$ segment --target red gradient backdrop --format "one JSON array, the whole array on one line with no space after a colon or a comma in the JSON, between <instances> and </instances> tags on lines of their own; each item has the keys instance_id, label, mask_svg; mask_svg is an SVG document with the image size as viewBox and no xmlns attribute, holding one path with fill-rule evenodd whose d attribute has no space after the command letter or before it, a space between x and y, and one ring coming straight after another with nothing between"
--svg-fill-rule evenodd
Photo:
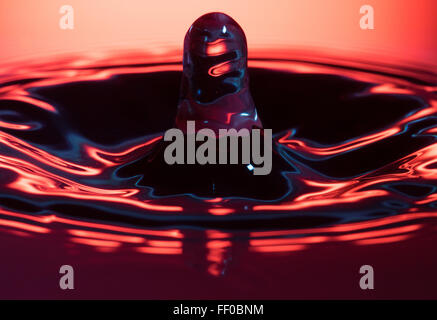
<instances>
[{"instance_id":1,"label":"red gradient backdrop","mask_svg":"<svg viewBox=\"0 0 437 320\"><path fill-rule=\"evenodd\" d=\"M437 20L434 16L437 12L437 1L433 0L305 0L279 0L275 1L253 0L223 0L219 1L201 0L172 1L166 0L155 1L139 0L43 0L39 1L29 0L12 1L8 0L0 0L0 63L14 59L21 59L62 53L84 51L91 52L108 49L132 49L149 50L158 53L170 46L181 47L184 34L192 22L202 14L212 11L221 11L229 14L239 22L247 34L249 48L272 47L309 49L308 48L326 49L353 54L370 54L387 56L406 61L412 61L435 66L437 62ZM375 30L361 30L359 26L360 7L365 4L373 5L375 12ZM75 17L74 30L63 30L59 29L60 7L65 4L73 5Z\"/></svg>"}]
</instances>

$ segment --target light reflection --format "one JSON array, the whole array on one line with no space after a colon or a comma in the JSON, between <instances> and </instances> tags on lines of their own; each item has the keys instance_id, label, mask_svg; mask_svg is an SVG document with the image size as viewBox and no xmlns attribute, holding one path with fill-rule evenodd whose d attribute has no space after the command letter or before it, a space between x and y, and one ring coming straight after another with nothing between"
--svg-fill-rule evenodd
<instances>
[{"instance_id":1,"label":"light reflection","mask_svg":"<svg viewBox=\"0 0 437 320\"><path fill-rule=\"evenodd\" d=\"M121 243L117 241L102 240L79 238L78 238L73 237L69 240L74 243L97 247L105 247L116 248L121 246Z\"/></svg>"},{"instance_id":2,"label":"light reflection","mask_svg":"<svg viewBox=\"0 0 437 320\"><path fill-rule=\"evenodd\" d=\"M384 237L380 238L376 238L360 240L356 241L355 244L360 245L368 245L383 244L400 242L408 239L411 238L411 235L399 235L401 236Z\"/></svg>"},{"instance_id":3,"label":"light reflection","mask_svg":"<svg viewBox=\"0 0 437 320\"><path fill-rule=\"evenodd\" d=\"M94 238L104 240L116 241L120 242L133 243L142 243L146 240L140 237L130 236L119 235L107 233L96 232L80 230L68 230L68 234L69 233L74 236L78 237L89 238Z\"/></svg>"},{"instance_id":4,"label":"light reflection","mask_svg":"<svg viewBox=\"0 0 437 320\"><path fill-rule=\"evenodd\" d=\"M180 248L172 248L154 247L138 247L140 248L135 248L136 251L142 253L152 254L171 255L178 255L182 254L182 249Z\"/></svg>"},{"instance_id":5,"label":"light reflection","mask_svg":"<svg viewBox=\"0 0 437 320\"><path fill-rule=\"evenodd\" d=\"M21 222L8 220L0 219L0 225L3 226L11 227L27 231L39 233L48 233L51 231L50 230L46 228L33 225Z\"/></svg>"},{"instance_id":6,"label":"light reflection","mask_svg":"<svg viewBox=\"0 0 437 320\"><path fill-rule=\"evenodd\" d=\"M304 245L281 245L275 246L277 245L273 246L265 246L253 247L252 246L251 251L264 253L267 252L273 252L271 253L278 252L288 252L299 251L304 249L307 247Z\"/></svg>"},{"instance_id":7,"label":"light reflection","mask_svg":"<svg viewBox=\"0 0 437 320\"><path fill-rule=\"evenodd\" d=\"M99 178L106 170L137 158L162 139L161 135L149 137L140 143L130 142L122 147L112 148L84 143L79 146L81 156L80 161L64 159L3 131L0 131L0 146L19 154L19 156L0 156L0 168L16 175L2 186L4 191L29 197L35 195L45 200L51 197L61 200L78 198L86 203L98 202L111 206L119 204L147 211L162 211L171 214L189 214L193 211L217 217L241 213L242 204L227 198L217 197L203 200L201 207L186 205L162 205L155 199L140 196L141 189L137 187L125 188L94 187L81 178ZM427 226L417 222L421 219L431 220L437 217L436 211L428 206L437 200L437 193L431 193L420 198L409 200L406 212L387 217L358 222L339 224L325 227L275 230L226 232L217 230L206 230L202 244L208 264L207 270L211 275L220 276L224 271L229 257L237 246L252 253L272 253L286 254L306 250L327 244L346 242L352 246L391 244L412 239ZM56 213L28 214L0 208L0 218L1 231L20 237L49 237L56 233L62 234L73 244L90 246L101 252L111 252L128 250L144 254L185 256L187 243L199 241L183 228L160 229L132 227L67 218ZM313 174L300 179L302 189L276 203L259 203L246 210L247 215L264 211L280 211L302 215L313 210L323 211L335 205L354 205L358 207L366 201L382 201L394 194L382 187L387 184L400 181L416 182L420 179L434 185L437 178L437 143L432 143L393 163L393 171L373 175L366 174L342 180L327 179L321 175ZM31 96L31 88L54 86L84 81L100 81L126 74L142 74L167 71L181 71L183 67L177 62L164 65L139 66L131 67L122 64L143 63L144 56L114 58L103 57L101 61L73 59L67 63L70 69L62 70L67 62L52 65L54 70L33 71L23 66L17 66L17 72L23 72L29 76L42 79L19 85L8 85L0 88L0 101L19 101L51 113L57 113L55 106ZM382 83L371 87L359 94L415 94L426 90L429 98L426 106L409 114L386 128L344 142L326 146L294 137L291 130L277 139L279 145L301 156L319 161L357 150L400 134L415 121L436 116L437 103L433 97L436 87L416 85L415 90L402 87L402 80L389 81L383 76L377 76ZM251 60L248 66L301 73L332 74L334 69L315 64L284 61L263 61ZM225 42L218 41L207 46L207 55L219 55L227 52ZM371 82L376 79L363 72L344 70L343 75L361 81ZM0 121L0 128L23 131L35 129L30 125ZM231 70L232 64L227 61L210 69L210 75L219 76ZM98 68L109 62L121 64L110 69ZM430 127L421 134L433 134L437 132L435 127ZM228 112L225 121L230 124L234 113ZM7 80L19 80L21 76L10 74ZM44 170L44 166L56 169L55 173ZM94 68L82 68L90 62L94 63Z\"/></svg>"}]
</instances>

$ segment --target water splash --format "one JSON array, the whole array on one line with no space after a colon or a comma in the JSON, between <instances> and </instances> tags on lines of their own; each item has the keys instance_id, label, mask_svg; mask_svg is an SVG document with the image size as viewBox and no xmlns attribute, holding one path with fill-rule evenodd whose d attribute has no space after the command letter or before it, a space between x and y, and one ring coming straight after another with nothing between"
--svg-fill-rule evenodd
<instances>
[{"instance_id":1,"label":"water splash","mask_svg":"<svg viewBox=\"0 0 437 320\"><path fill-rule=\"evenodd\" d=\"M327 242L349 242L357 246L381 244L408 240L434 227L437 202L437 95L436 78L429 72L349 61L345 66L320 61L272 58L274 52L248 60L252 94L265 127L274 129L277 161L272 164L279 176L273 186L240 182L248 189L243 193L229 181L219 193L212 183L206 191L197 191L196 180L181 183L161 170L149 176L118 174L121 170L148 155L161 140L163 131L172 127L175 116L182 65L162 57L160 62L146 55L114 55L110 59L68 58L46 64L29 63L2 67L0 82L0 221L1 231L23 237L41 238L55 233L67 245L88 246L103 252L126 250L138 254L175 255L185 261L198 261L203 269L216 276L223 274L230 262L241 250L261 254L275 254L307 250Z\"/></svg>"}]
</instances>

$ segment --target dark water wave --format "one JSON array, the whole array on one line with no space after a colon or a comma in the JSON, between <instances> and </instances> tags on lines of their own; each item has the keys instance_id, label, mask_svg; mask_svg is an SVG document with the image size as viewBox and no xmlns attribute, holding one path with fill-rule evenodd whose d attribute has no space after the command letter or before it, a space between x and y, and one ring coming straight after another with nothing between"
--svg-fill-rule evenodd
<instances>
[{"instance_id":1,"label":"dark water wave","mask_svg":"<svg viewBox=\"0 0 437 320\"><path fill-rule=\"evenodd\" d=\"M66 225L71 236L68 241L114 250L126 244L138 246L137 251L147 253L181 254L183 249L182 239L190 236L190 228L208 230L209 249L219 251L232 245L232 239L243 237L254 252L277 252L301 250L313 244L328 241L351 241L363 245L405 240L437 216L437 77L431 72L400 69L399 74L374 65L339 65L306 61L261 58L249 60L251 92L265 128L273 128L275 145L273 175L266 181L255 180L249 173L232 180L232 168L224 168L219 190L212 182L205 181L199 188L200 175L186 182L162 166L142 174L128 170L160 144L163 132L174 125L181 74L181 63L149 61L147 57L137 64L127 63L128 58L114 56L112 62L83 61L78 58L55 61L46 65L26 64L3 67L0 80L0 225L24 233L50 233L55 224ZM146 244L143 236L158 238Z\"/></svg>"}]
</instances>

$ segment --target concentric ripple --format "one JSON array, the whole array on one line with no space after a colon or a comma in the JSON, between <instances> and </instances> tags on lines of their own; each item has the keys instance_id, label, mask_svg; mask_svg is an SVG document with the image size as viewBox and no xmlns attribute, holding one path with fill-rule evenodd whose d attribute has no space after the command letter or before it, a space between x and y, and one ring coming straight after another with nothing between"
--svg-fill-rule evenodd
<instances>
[{"instance_id":1,"label":"concentric ripple","mask_svg":"<svg viewBox=\"0 0 437 320\"><path fill-rule=\"evenodd\" d=\"M100 251L129 250L146 254L186 255L186 243L199 242L205 247L206 268L213 275L221 274L230 249L237 241L246 243L248 251L263 253L290 252L309 249L324 242L347 241L361 246L406 240L433 226L437 215L437 76L431 72L350 61L340 64L314 59L268 58L275 55L268 53L249 60L252 95L265 128L273 128L275 149L282 162L276 163L278 191L261 184L248 187L242 182L239 191L230 178L225 194L216 194L214 188L200 193L195 189L196 179L180 184L163 169L148 175L119 173L125 168L151 152L161 139L164 131L174 125L182 65L166 56L157 58L145 55L111 55L97 58L71 57L45 63L29 63L6 65L0 68L0 222L1 231L29 237L43 237L50 233L62 233L63 242L80 246L90 246Z\"/></svg>"}]
</instances>

